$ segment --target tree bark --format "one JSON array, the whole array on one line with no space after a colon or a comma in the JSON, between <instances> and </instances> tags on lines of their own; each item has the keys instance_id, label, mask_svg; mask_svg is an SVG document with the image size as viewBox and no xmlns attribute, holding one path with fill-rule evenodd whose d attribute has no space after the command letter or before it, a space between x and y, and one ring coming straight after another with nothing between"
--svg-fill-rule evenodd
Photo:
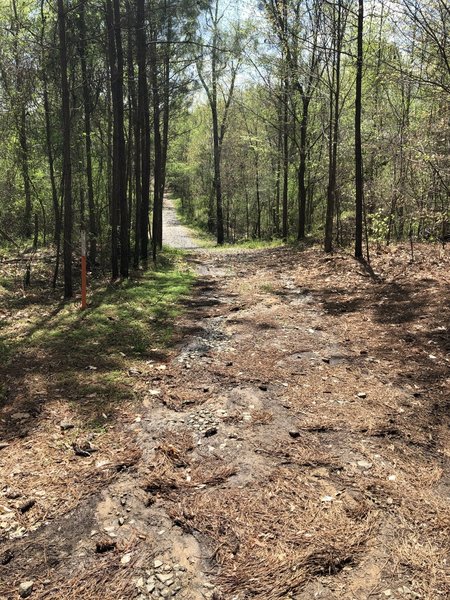
<instances>
[{"instance_id":1,"label":"tree bark","mask_svg":"<svg viewBox=\"0 0 450 600\"><path fill-rule=\"evenodd\" d=\"M325 242L324 246L325 252L332 252L333 248L333 221L336 204L337 166L337 155L339 135L340 84L342 34L342 0L338 0L337 9L337 18L334 29L333 57L333 71L332 84L330 88L330 152L329 179L327 193L327 204L325 234Z\"/></svg>"},{"instance_id":2,"label":"tree bark","mask_svg":"<svg viewBox=\"0 0 450 600\"><path fill-rule=\"evenodd\" d=\"M91 268L95 267L97 251L97 238L98 234L96 222L93 180L92 161L91 117L91 96L88 78L86 52L86 31L85 8L86 0L80 0L79 5L79 31L80 35L79 44L79 49L81 68L84 114L84 122L86 170L86 174L88 205L89 233L89 261Z\"/></svg>"},{"instance_id":3,"label":"tree bark","mask_svg":"<svg viewBox=\"0 0 450 600\"><path fill-rule=\"evenodd\" d=\"M300 132L300 159L298 173L299 214L298 231L298 240L302 240L305 238L306 222L306 216L307 194L305 182L307 151L307 137L308 115L310 98L304 96L302 99L303 111Z\"/></svg>"},{"instance_id":4,"label":"tree bark","mask_svg":"<svg viewBox=\"0 0 450 600\"><path fill-rule=\"evenodd\" d=\"M64 206L64 245L63 249L64 269L64 294L67 299L73 295L72 267L72 212L73 208L72 203L72 176L71 153L71 134L70 111L70 96L68 80L68 67L66 37L66 11L64 0L58 0L57 4L58 12L59 36L59 54L61 74L62 121L63 135L63 184Z\"/></svg>"},{"instance_id":5,"label":"tree bark","mask_svg":"<svg viewBox=\"0 0 450 600\"><path fill-rule=\"evenodd\" d=\"M363 21L364 9L363 0L358 0L358 22L357 45L357 69L356 84L355 107L355 186L356 194L355 245L355 258L363 258L363 198L364 192L363 169L362 144L361 133L362 97L362 79L363 57Z\"/></svg>"},{"instance_id":6,"label":"tree bark","mask_svg":"<svg viewBox=\"0 0 450 600\"><path fill-rule=\"evenodd\" d=\"M114 8L114 28L117 62L117 77L115 89L116 103L117 133L117 147L119 170L118 178L120 222L120 272L121 276L127 278L129 275L129 237L128 214L127 189L126 170L126 149L124 131L124 94L123 90L124 68L124 62L122 41L121 26L120 0L114 0L113 4Z\"/></svg>"},{"instance_id":7,"label":"tree bark","mask_svg":"<svg viewBox=\"0 0 450 600\"><path fill-rule=\"evenodd\" d=\"M27 135L26 114L26 109L23 104L20 109L19 139L21 164L23 182L24 186L25 206L23 232L26 238L31 238L33 230L32 225L32 207L31 192L29 170L29 152Z\"/></svg>"},{"instance_id":8,"label":"tree bark","mask_svg":"<svg viewBox=\"0 0 450 600\"><path fill-rule=\"evenodd\" d=\"M50 181L51 185L53 210L54 214L54 233L53 237L55 245L59 245L59 240L61 233L61 217L59 207L58 193L56 184L54 162L54 157L52 143L52 136L50 110L48 91L48 82L45 73L43 73L43 94L45 119L46 141L46 147Z\"/></svg>"},{"instance_id":9,"label":"tree bark","mask_svg":"<svg viewBox=\"0 0 450 600\"><path fill-rule=\"evenodd\" d=\"M106 19L108 42L108 53L111 89L112 121L112 176L110 202L111 245L111 264L112 278L115 279L119 276L119 241L118 235L119 219L119 197L120 195L118 170L123 166L118 163L118 155L117 108L116 89L117 74L113 8L110 0L106 0Z\"/></svg>"},{"instance_id":10,"label":"tree bark","mask_svg":"<svg viewBox=\"0 0 450 600\"><path fill-rule=\"evenodd\" d=\"M150 55L150 64L152 87L153 113L154 160L154 183L153 206L153 217L152 246L153 260L156 260L157 252L162 245L162 201L161 192L162 170L162 145L160 123L161 118L157 60L156 31L152 36L152 45Z\"/></svg>"},{"instance_id":11,"label":"tree bark","mask_svg":"<svg viewBox=\"0 0 450 600\"><path fill-rule=\"evenodd\" d=\"M121 31L121 20L119 0L106 0L106 13L108 33L108 43L111 80L111 93L113 109L113 182L111 208L112 212L111 224L112 228L112 276L116 279L119 273L118 262L120 256L120 275L127 278L129 274L129 245L128 212L126 181L126 158L124 128L123 79L123 53ZM117 247L120 239L120 253Z\"/></svg>"},{"instance_id":12,"label":"tree bark","mask_svg":"<svg viewBox=\"0 0 450 600\"><path fill-rule=\"evenodd\" d=\"M140 255L141 259L147 262L148 256L149 226L150 194L150 130L149 97L146 64L147 46L145 24L145 0L137 0L136 23L137 56L138 70L138 120L140 125L139 138L139 149L141 164L140 172L141 171L139 219L137 217L136 234L139 227Z\"/></svg>"}]
</instances>

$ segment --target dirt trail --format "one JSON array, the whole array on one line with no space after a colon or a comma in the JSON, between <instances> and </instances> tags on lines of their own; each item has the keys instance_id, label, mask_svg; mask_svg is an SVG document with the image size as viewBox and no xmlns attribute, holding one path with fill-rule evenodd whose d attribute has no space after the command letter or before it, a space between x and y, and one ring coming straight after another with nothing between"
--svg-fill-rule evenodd
<instances>
[{"instance_id":1,"label":"dirt trail","mask_svg":"<svg viewBox=\"0 0 450 600\"><path fill-rule=\"evenodd\" d=\"M171 247L179 249L192 250L197 249L198 245L195 241L190 232L189 229L181 224L176 214L176 210L172 200L167 194L164 198L163 219L163 243Z\"/></svg>"},{"instance_id":2,"label":"dirt trail","mask_svg":"<svg viewBox=\"0 0 450 600\"><path fill-rule=\"evenodd\" d=\"M125 468L112 483L66 516L22 541L23 553L14 545L15 559L6 565L8 586L1 590L0 598L16 598L17 574L36 580L32 598L99 598L178 598L186 600L269 600L293 598L297 600L436 599L448 597L449 499L448 471L450 455L448 435L448 348L439 335L446 317L441 308L427 297L415 297L416 312L405 325L402 282L397 278L395 297L391 285L377 289L355 263L344 258L318 259L314 252L297 253L285 248L266 250L191 253L189 261L198 274L196 287L176 328L179 342L168 359L143 362L134 379L138 403L128 430L140 449L141 458L133 467ZM178 224L171 203L165 203L166 243L185 248L196 248L187 231ZM405 373L402 361L406 347L412 355L410 371ZM430 332L436 331L431 359L425 325ZM386 316L379 298L390 298Z\"/></svg>"}]
</instances>

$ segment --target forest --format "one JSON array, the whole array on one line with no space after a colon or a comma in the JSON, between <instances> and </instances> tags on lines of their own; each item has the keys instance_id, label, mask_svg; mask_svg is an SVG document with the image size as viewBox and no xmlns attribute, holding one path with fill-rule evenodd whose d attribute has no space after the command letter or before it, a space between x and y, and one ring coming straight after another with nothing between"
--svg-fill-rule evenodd
<instances>
[{"instance_id":1,"label":"forest","mask_svg":"<svg viewBox=\"0 0 450 600\"><path fill-rule=\"evenodd\" d=\"M54 285L58 282L60 254L67 298L73 294L72 261L79 249L81 229L87 231L89 266L123 277L162 247L162 206L166 187L180 200L186 220L215 235L219 244L254 239L312 240L323 244L325 252L355 244L356 255L362 257L371 242L386 244L399 240L448 240L449 207L449 111L450 69L448 29L449 9L444 0L365 3L285 0L241 3L207 2L63 2L2 1L2 38L0 60L0 126L4 142L0 173L2 197L0 217L1 244L12 247L30 244L56 247Z\"/></svg>"},{"instance_id":2,"label":"forest","mask_svg":"<svg viewBox=\"0 0 450 600\"><path fill-rule=\"evenodd\" d=\"M447 0L0 0L0 433L0 600L314 600L443 600L450 597L450 508L450 6Z\"/></svg>"}]
</instances>

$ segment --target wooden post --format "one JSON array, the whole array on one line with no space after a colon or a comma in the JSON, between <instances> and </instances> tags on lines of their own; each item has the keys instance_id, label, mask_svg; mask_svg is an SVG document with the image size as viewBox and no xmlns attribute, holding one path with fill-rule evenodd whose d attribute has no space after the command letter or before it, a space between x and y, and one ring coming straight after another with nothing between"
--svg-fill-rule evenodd
<instances>
[{"instance_id":1,"label":"wooden post","mask_svg":"<svg viewBox=\"0 0 450 600\"><path fill-rule=\"evenodd\" d=\"M83 229L81 232L81 309L84 310L87 308L87 303L86 299L87 293L87 270L86 247L86 233Z\"/></svg>"}]
</instances>

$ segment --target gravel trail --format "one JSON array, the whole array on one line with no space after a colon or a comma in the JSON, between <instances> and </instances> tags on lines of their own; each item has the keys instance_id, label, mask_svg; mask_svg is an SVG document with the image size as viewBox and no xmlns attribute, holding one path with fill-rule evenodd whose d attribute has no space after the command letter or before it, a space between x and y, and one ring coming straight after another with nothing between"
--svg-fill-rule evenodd
<instances>
[{"instance_id":1,"label":"gravel trail","mask_svg":"<svg viewBox=\"0 0 450 600\"><path fill-rule=\"evenodd\" d=\"M165 196L164 200L163 217L163 243L174 248L185 249L198 249L198 246L192 236L188 228L181 224L176 213L176 210L173 202L169 197Z\"/></svg>"}]
</instances>

